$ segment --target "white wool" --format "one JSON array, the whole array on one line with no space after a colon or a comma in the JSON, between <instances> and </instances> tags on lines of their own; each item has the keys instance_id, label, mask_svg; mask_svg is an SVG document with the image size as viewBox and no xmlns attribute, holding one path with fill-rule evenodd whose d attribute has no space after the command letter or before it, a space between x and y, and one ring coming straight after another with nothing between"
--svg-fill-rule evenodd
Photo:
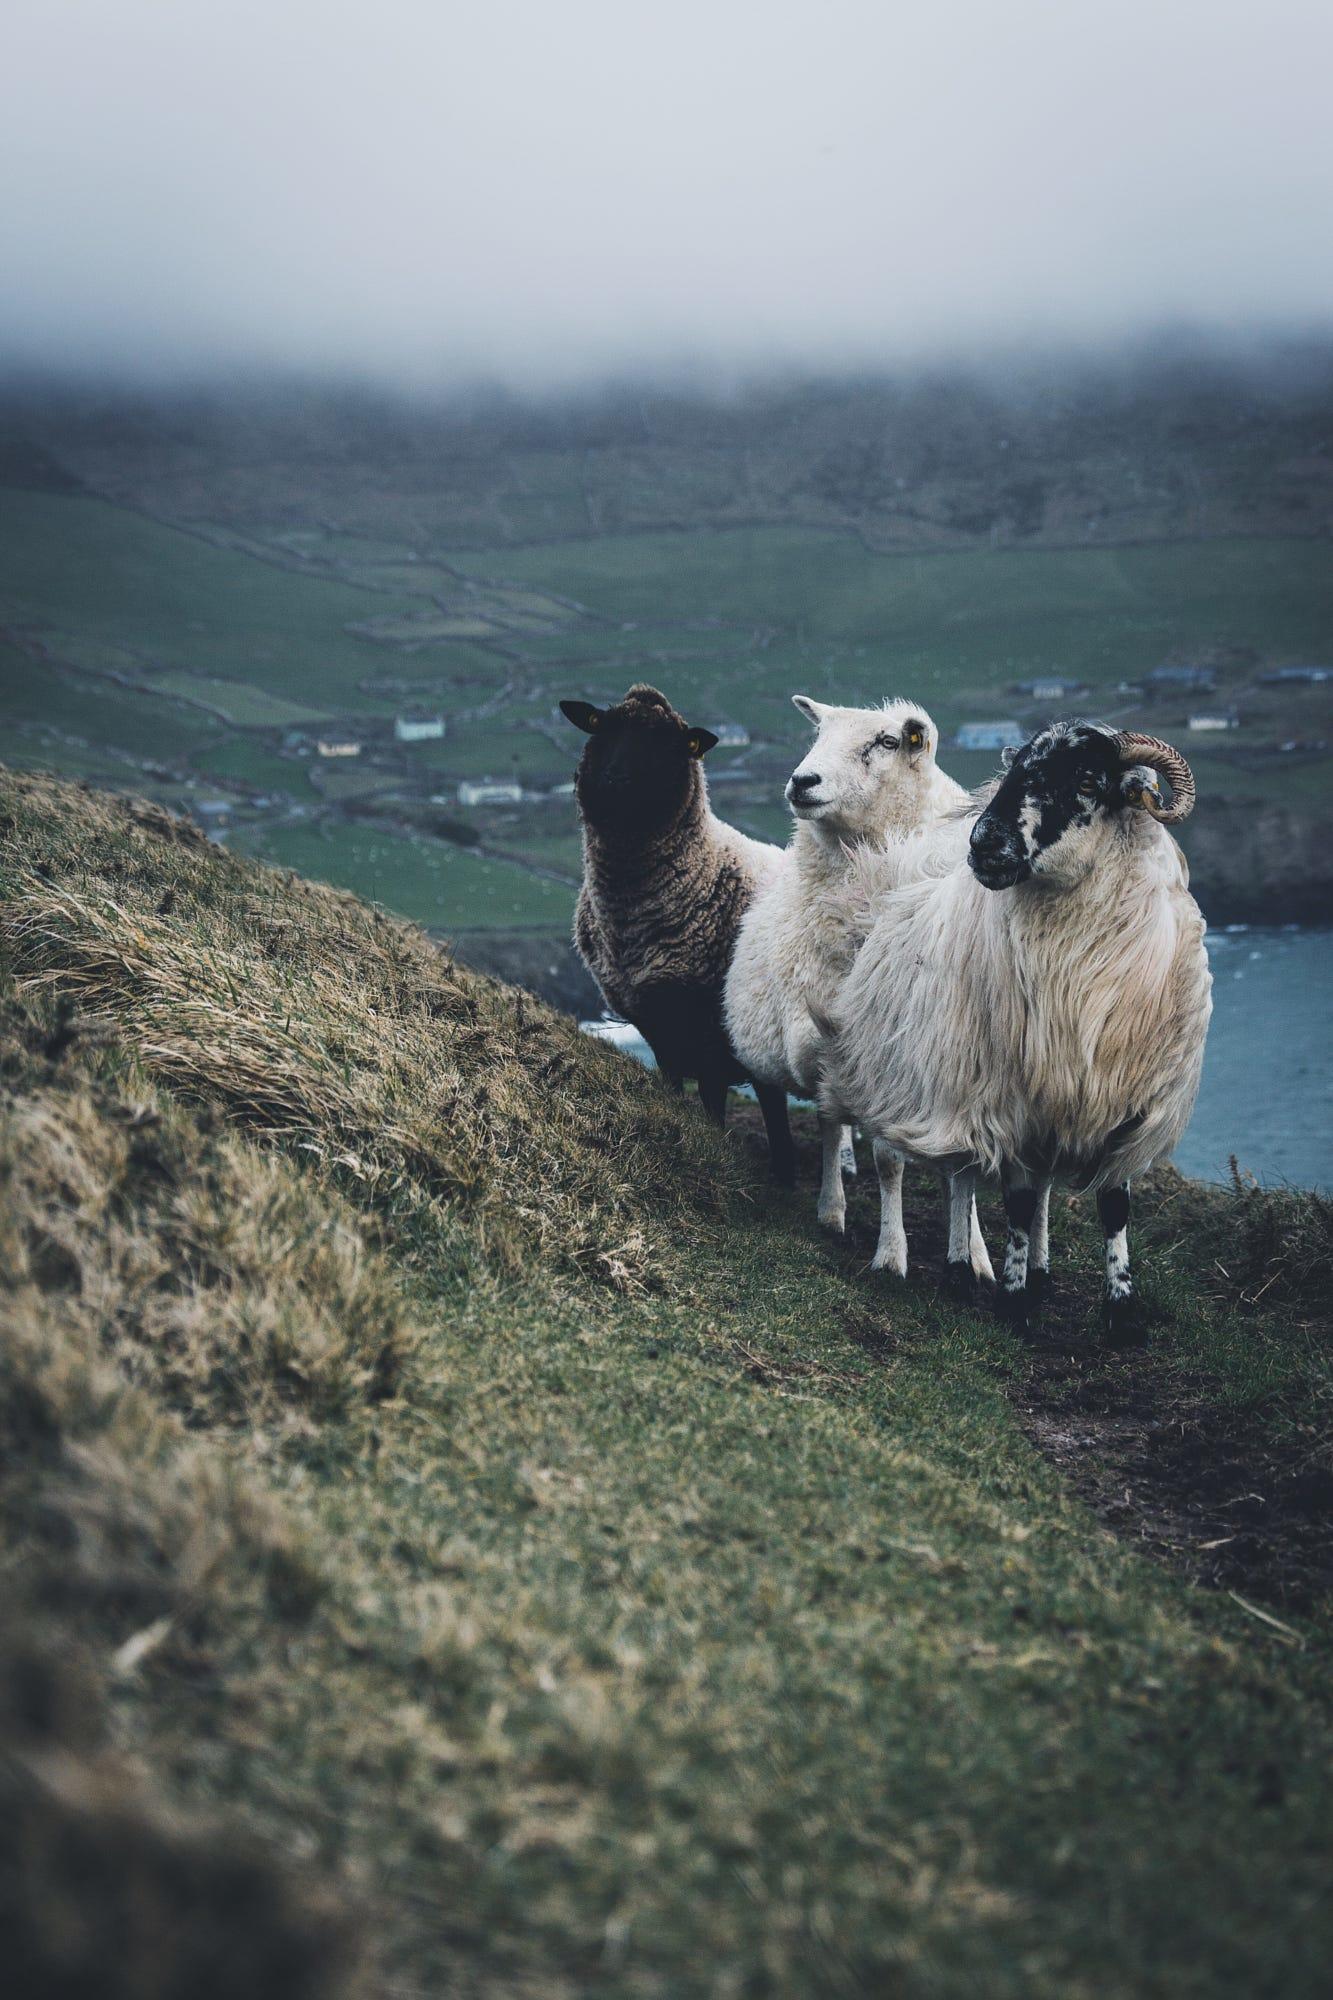
<instances>
[{"instance_id":1,"label":"white wool","mask_svg":"<svg viewBox=\"0 0 1333 2000\"><path fill-rule=\"evenodd\" d=\"M816 724L816 739L792 778L811 770L821 776L816 813L799 819L782 864L752 904L742 924L725 989L726 1024L737 1053L752 1074L795 1093L812 1094L817 1082L821 1042L815 1021L830 1010L859 944L856 902L846 894L849 874L865 844L947 823L954 854L966 844L967 825L960 815L969 797L934 761L939 732L921 705L896 699L876 708L845 708L810 702L802 696L798 703ZM899 738L909 722L920 722L925 739L920 750L868 748L882 732ZM927 867L933 850L923 842L912 857Z\"/></svg>"},{"instance_id":2,"label":"white wool","mask_svg":"<svg viewBox=\"0 0 1333 2000\"><path fill-rule=\"evenodd\" d=\"M1171 1152L1185 1129L1197 1092L1211 999L1203 924L1175 841L1145 813L1130 812L1100 823L1075 879L1034 878L999 893L982 887L964 861L944 873L895 885L895 858L870 857L861 876L872 906L868 934L838 997L821 1103L829 1114L851 1105L873 1136L922 1161L970 1160L992 1174L1009 1161L1040 1175L1059 1169L1097 1186L1131 1179Z\"/></svg>"}]
</instances>

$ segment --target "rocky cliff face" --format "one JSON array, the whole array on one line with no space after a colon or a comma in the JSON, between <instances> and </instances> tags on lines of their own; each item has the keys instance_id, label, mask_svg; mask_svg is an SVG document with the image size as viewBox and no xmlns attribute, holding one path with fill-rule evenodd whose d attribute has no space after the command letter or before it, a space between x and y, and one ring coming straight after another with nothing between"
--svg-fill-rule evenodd
<instances>
[{"instance_id":1,"label":"rocky cliff face","mask_svg":"<svg viewBox=\"0 0 1333 2000\"><path fill-rule=\"evenodd\" d=\"M1265 804L1214 797L1202 799L1182 835L1191 870L1191 886L1206 916L1213 922L1333 923L1333 811L1298 810L1276 801Z\"/></svg>"}]
</instances>

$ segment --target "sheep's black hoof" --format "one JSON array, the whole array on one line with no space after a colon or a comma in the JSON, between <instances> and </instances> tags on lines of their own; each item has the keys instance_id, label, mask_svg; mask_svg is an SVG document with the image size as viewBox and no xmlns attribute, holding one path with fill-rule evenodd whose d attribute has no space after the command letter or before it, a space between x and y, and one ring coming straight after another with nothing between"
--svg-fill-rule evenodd
<instances>
[{"instance_id":1,"label":"sheep's black hoof","mask_svg":"<svg viewBox=\"0 0 1333 2000\"><path fill-rule=\"evenodd\" d=\"M970 1262L963 1260L949 1260L945 1265L943 1287L946 1295L959 1304L972 1304L976 1294L976 1281Z\"/></svg>"},{"instance_id":2,"label":"sheep's black hoof","mask_svg":"<svg viewBox=\"0 0 1333 2000\"><path fill-rule=\"evenodd\" d=\"M1026 1278L1025 1293L1029 1315L1034 1320L1039 1319L1044 1308L1049 1282L1049 1274L1046 1270L1029 1267Z\"/></svg>"},{"instance_id":3,"label":"sheep's black hoof","mask_svg":"<svg viewBox=\"0 0 1333 2000\"><path fill-rule=\"evenodd\" d=\"M1030 1330L1030 1303L1025 1289L1011 1290L997 1288L995 1296L995 1316L1017 1334L1024 1335Z\"/></svg>"},{"instance_id":4,"label":"sheep's black hoof","mask_svg":"<svg viewBox=\"0 0 1333 2000\"><path fill-rule=\"evenodd\" d=\"M1139 1298L1132 1293L1124 1296L1104 1299L1103 1326L1106 1343L1111 1346L1128 1348L1146 1344L1148 1314Z\"/></svg>"}]
</instances>

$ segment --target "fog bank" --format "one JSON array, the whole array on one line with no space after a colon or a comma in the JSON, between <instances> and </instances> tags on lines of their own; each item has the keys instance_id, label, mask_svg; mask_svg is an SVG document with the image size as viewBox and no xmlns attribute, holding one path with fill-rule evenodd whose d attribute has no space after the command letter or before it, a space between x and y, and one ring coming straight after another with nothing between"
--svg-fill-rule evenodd
<instances>
[{"instance_id":1,"label":"fog bank","mask_svg":"<svg viewBox=\"0 0 1333 2000\"><path fill-rule=\"evenodd\" d=\"M0 89L0 366L161 381L236 371L334 371L419 388L483 377L526 389L572 386L607 375L878 367L1021 351L1035 342L1107 349L1173 324L1242 345L1275 331L1333 327L1333 121L1327 117L1333 10L1309 0L1125 0L1114 10L1073 0L955 0L926 8L863 0L677 0L670 9L611 0L495 0L483 10L401 0L362 6L245 0L11 0Z\"/></svg>"}]
</instances>

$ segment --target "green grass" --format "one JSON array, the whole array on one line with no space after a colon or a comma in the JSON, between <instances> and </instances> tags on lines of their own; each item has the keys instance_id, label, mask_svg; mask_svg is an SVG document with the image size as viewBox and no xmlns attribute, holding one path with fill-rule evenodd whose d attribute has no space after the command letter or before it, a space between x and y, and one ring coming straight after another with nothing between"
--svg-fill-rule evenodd
<instances>
[{"instance_id":1,"label":"green grass","mask_svg":"<svg viewBox=\"0 0 1333 2000\"><path fill-rule=\"evenodd\" d=\"M303 577L99 501L0 489L0 619L87 633L104 644L131 647L157 665L234 678L251 677L266 690L302 705L363 712L385 706L358 692L359 679L385 669L385 650L347 634L346 624L412 605L333 582Z\"/></svg>"},{"instance_id":2,"label":"green grass","mask_svg":"<svg viewBox=\"0 0 1333 2000\"><path fill-rule=\"evenodd\" d=\"M693 617L715 613L727 622L764 621L804 644L848 640L874 648L852 673L837 676L842 700L869 699L910 688L927 700L1002 686L1007 680L1047 671L1073 672L1099 687L1139 675L1177 646L1251 645L1274 654L1321 654L1333 646L1333 583L1323 547L1315 541L1247 541L1176 543L1098 551L1005 551L898 556L872 555L854 537L807 530L767 528L638 535L504 552L504 573L576 596L596 611L616 619L660 620L667 609ZM459 564L485 575L494 555L460 556ZM769 664L786 681L788 661L758 656L761 681Z\"/></svg>"},{"instance_id":3,"label":"green grass","mask_svg":"<svg viewBox=\"0 0 1333 2000\"><path fill-rule=\"evenodd\" d=\"M223 780L233 779L255 788L282 791L303 804L313 802L317 797L309 778L309 760L281 756L270 744L252 737L235 736L195 754L192 760L195 770Z\"/></svg>"},{"instance_id":4,"label":"green grass","mask_svg":"<svg viewBox=\"0 0 1333 2000\"><path fill-rule=\"evenodd\" d=\"M88 743L93 754L107 746L141 758L165 761L181 759L221 739L223 729L215 718L165 698L121 687L86 675L64 672L0 641L0 721L52 728Z\"/></svg>"},{"instance_id":5,"label":"green grass","mask_svg":"<svg viewBox=\"0 0 1333 2000\"><path fill-rule=\"evenodd\" d=\"M573 891L512 865L491 860L444 842L396 834L377 827L338 823L281 823L272 826L237 829L231 845L315 880L343 887L434 929L490 927L509 929L562 929L572 920Z\"/></svg>"},{"instance_id":6,"label":"green grass","mask_svg":"<svg viewBox=\"0 0 1333 2000\"><path fill-rule=\"evenodd\" d=\"M156 673L153 678L153 686L220 711L230 722L243 727L288 728L315 721L330 714L329 704L314 706L290 701L244 680L226 680L178 670Z\"/></svg>"},{"instance_id":7,"label":"green grass","mask_svg":"<svg viewBox=\"0 0 1333 2000\"><path fill-rule=\"evenodd\" d=\"M205 1807L283 1880L297 1855L371 1931L375 1991L624 1997L899 1993L906 2000L1114 2000L1324 1992L1330 1947L1328 1603L1276 1630L1224 1595L1192 1588L1104 1530L1023 1437L1007 1388L1022 1358L1008 1337L922 1280L889 1293L813 1228L811 1191L779 1197L660 1084L515 993L472 978L354 901L276 877L72 789L8 782L3 792L0 1166L12 1290L0 1355L0 1577L53 1643L95 1662L117 1747L179 1818ZM1158 1338L1252 1415L1327 1397L1326 1262L1248 1304L1206 1282L1218 1243L1246 1248L1245 1285L1313 1239L1289 1200L1197 1192L1190 1230L1162 1206L1144 1232L1144 1287L1171 1314ZM1092 1232L1058 1204L1055 1255L1079 1286L1091 1281ZM57 1712L65 1812L97 1799ZM23 1918L39 1926L65 1848L45 1842ZM79 1894L115 1899L124 1834Z\"/></svg>"}]
</instances>

